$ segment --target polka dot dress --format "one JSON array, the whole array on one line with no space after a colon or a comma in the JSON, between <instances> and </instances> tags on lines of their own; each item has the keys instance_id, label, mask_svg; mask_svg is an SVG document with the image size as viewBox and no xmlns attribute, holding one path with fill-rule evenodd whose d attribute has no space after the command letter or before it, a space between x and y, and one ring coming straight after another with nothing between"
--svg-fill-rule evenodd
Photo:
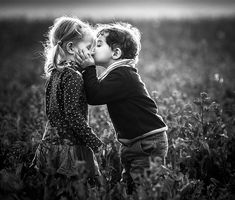
<instances>
[{"instance_id":1,"label":"polka dot dress","mask_svg":"<svg viewBox=\"0 0 235 200\"><path fill-rule=\"evenodd\" d=\"M38 155L38 165L45 166L45 162L47 162L47 155L51 155L55 154L58 158L56 162L58 166L54 166L57 170L57 172L68 175L74 172L71 171L77 160L85 160L91 170L93 166L95 173L100 173L95 170L98 166L92 151L97 152L102 143L96 135L92 131L88 124L88 107L83 86L83 81L81 72L78 66L73 62L63 62L64 67L61 69L54 69L49 79L46 84L46 114L48 118L48 122L43 136L42 143L39 147L36 153L44 155ZM70 160L67 159L69 156Z\"/></svg>"}]
</instances>

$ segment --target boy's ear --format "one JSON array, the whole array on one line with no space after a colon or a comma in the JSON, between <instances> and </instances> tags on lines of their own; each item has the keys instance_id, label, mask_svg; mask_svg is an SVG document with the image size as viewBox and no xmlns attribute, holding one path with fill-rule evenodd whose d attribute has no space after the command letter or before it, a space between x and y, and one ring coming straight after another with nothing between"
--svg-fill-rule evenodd
<instances>
[{"instance_id":1,"label":"boy's ear","mask_svg":"<svg viewBox=\"0 0 235 200\"><path fill-rule=\"evenodd\" d=\"M73 42L68 42L66 45L66 51L70 54L74 54Z\"/></svg>"},{"instance_id":2,"label":"boy's ear","mask_svg":"<svg viewBox=\"0 0 235 200\"><path fill-rule=\"evenodd\" d=\"M116 48L113 50L112 57L115 61L116 60L120 58L122 54L122 52L120 48Z\"/></svg>"}]
</instances>

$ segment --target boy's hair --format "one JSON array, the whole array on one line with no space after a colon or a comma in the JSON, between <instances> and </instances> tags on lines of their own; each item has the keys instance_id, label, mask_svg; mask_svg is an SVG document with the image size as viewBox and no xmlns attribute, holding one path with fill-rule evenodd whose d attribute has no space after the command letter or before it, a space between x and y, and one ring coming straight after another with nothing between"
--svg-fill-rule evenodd
<instances>
[{"instance_id":1,"label":"boy's hair","mask_svg":"<svg viewBox=\"0 0 235 200\"><path fill-rule=\"evenodd\" d=\"M97 25L97 37L100 35L104 35L105 33L109 33L106 37L106 42L111 48L113 50L116 48L120 48L122 52L121 59L134 59L136 63L138 62L138 58L141 47L141 42L140 44L141 36L140 31L135 27L128 23L118 22L114 23L108 24L101 24Z\"/></svg>"},{"instance_id":2,"label":"boy's hair","mask_svg":"<svg viewBox=\"0 0 235 200\"><path fill-rule=\"evenodd\" d=\"M89 33L88 32L92 34L94 33L92 29L89 25L89 24L83 22L79 19L75 17L70 17L64 16L62 17L56 18L53 25L49 28L48 36L48 40L46 41L44 53L45 55L45 64L44 68L45 76L49 77L53 69L58 69L57 63L58 61L59 55L62 60L64 56L65 57L66 48L66 44L71 41L77 41L77 42L83 39L84 35L84 34Z\"/></svg>"}]
</instances>

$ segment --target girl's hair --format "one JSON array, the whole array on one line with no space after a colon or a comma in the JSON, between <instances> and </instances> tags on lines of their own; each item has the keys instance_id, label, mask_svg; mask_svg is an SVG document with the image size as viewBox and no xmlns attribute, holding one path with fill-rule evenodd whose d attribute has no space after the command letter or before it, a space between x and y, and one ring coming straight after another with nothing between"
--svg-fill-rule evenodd
<instances>
[{"instance_id":1,"label":"girl's hair","mask_svg":"<svg viewBox=\"0 0 235 200\"><path fill-rule=\"evenodd\" d=\"M111 48L113 50L116 48L120 48L122 52L121 58L124 59L134 59L137 64L138 60L139 53L141 49L141 42L140 44L141 36L140 31L135 27L128 23L120 22L115 22L117 23L105 24L101 24L97 25L97 33L98 31L97 37L100 35L104 35L104 33L108 33L106 37L106 41L107 43Z\"/></svg>"},{"instance_id":2,"label":"girl's hair","mask_svg":"<svg viewBox=\"0 0 235 200\"><path fill-rule=\"evenodd\" d=\"M59 69L57 63L58 65L58 59L60 58L61 60L65 59L65 52L66 44L71 41L79 41L83 39L85 33L91 32L89 33L93 33L92 29L89 25L89 24L83 22L79 19L74 17L68 17L64 16L62 17L56 18L53 25L49 28L48 36L48 40L46 42L44 51L45 57L45 64L44 69L45 75L46 77L50 77L50 75L53 69Z\"/></svg>"}]
</instances>

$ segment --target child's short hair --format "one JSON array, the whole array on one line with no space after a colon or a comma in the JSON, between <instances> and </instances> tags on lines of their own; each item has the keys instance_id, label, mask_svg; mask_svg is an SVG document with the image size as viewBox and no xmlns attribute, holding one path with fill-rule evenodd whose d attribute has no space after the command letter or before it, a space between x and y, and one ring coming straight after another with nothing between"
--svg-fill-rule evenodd
<instances>
[{"instance_id":1,"label":"child's short hair","mask_svg":"<svg viewBox=\"0 0 235 200\"><path fill-rule=\"evenodd\" d=\"M140 44L141 36L140 31L135 27L130 24L121 22L115 22L117 23L105 24L101 24L97 25L97 33L98 31L97 37L100 35L104 35L104 33L109 33L106 37L106 41L107 43L111 48L113 50L116 48L120 48L122 52L121 59L133 59L137 62L138 62L138 58L141 47L141 42Z\"/></svg>"},{"instance_id":2,"label":"child's short hair","mask_svg":"<svg viewBox=\"0 0 235 200\"><path fill-rule=\"evenodd\" d=\"M65 55L65 48L67 42L74 41L79 41L83 39L84 35L85 34L89 32L89 33L94 34L94 29L93 31L89 24L83 22L79 19L75 17L70 17L64 16L62 17L56 18L53 25L49 28L48 36L48 40L46 41L44 53L45 55L45 64L44 68L45 76L49 77L53 69L58 69L57 63L58 61L58 57L63 58Z\"/></svg>"}]
</instances>

